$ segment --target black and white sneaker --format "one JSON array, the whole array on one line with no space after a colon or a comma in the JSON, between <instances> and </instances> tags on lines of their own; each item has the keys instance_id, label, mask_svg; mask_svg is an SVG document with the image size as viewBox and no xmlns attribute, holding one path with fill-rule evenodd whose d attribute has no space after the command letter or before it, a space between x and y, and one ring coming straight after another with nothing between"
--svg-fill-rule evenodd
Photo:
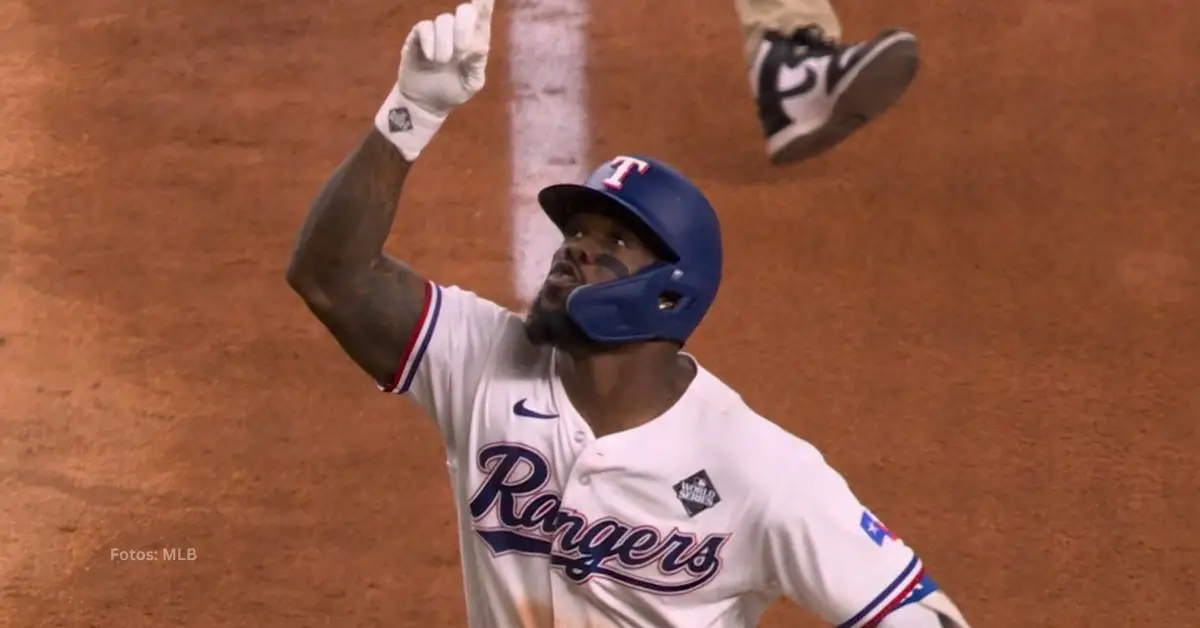
<instances>
[{"instance_id":1,"label":"black and white sneaker","mask_svg":"<svg viewBox=\"0 0 1200 628\"><path fill-rule=\"evenodd\" d=\"M766 137L768 157L775 164L811 158L836 146L857 129L886 111L900 99L915 78L919 64L917 40L912 33L897 29L884 31L869 41L851 45L838 45L827 39L818 27L807 27L789 35L773 32L766 33L752 64L750 78L757 104L759 119Z\"/></svg>"}]
</instances>

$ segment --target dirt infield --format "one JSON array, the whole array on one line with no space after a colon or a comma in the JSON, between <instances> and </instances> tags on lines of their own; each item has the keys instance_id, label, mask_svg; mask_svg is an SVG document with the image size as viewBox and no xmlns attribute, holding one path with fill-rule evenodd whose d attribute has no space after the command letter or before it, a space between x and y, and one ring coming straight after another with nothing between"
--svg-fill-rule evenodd
<instances>
[{"instance_id":1,"label":"dirt infield","mask_svg":"<svg viewBox=\"0 0 1200 628\"><path fill-rule=\"evenodd\" d=\"M693 350L757 408L818 445L895 532L908 539L979 627L1200 625L1200 542L1191 527L1200 515L1200 224L1195 156L1200 153L1197 12L1184 0L1145 0L1132 15L1117 1L975 3L860 0L842 10L850 37L900 23L921 34L925 64L913 92L893 112L827 158L795 168L767 170L747 90L732 7L722 0L656 0L678 23L667 29L638 18L643 2L611 0L593 5L589 61L595 158L631 149L658 155L694 175L722 213L729 255L728 281ZM322 180L359 138L387 87L406 27L443 5L421 0L395 8L375 0L311 3L219 0L146 4L123 0L28 1L0 4L0 107L6 129L0 168L0 626L254 626L266 628L463 625L461 578L449 491L436 430L405 402L376 393L284 285L283 268L306 205ZM509 304L506 32L500 25L487 90L450 123L413 173L391 248L433 277ZM800 610L781 602L766 625L818 625ZM180 549L182 560L135 560L135 552Z\"/></svg>"}]
</instances>

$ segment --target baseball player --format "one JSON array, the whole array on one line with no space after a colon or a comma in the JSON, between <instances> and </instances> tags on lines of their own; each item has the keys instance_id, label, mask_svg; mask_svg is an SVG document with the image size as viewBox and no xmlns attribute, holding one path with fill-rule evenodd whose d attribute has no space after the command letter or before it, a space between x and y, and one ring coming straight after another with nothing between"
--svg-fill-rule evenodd
<instances>
[{"instance_id":1,"label":"baseball player","mask_svg":"<svg viewBox=\"0 0 1200 628\"><path fill-rule=\"evenodd\" d=\"M868 41L848 45L838 43L842 28L829 0L733 0L740 21L750 69L750 80L770 161L775 164L811 158L835 146L860 127L883 113L901 98L916 75L919 63L916 36L902 29L884 30Z\"/></svg>"},{"instance_id":2,"label":"baseball player","mask_svg":"<svg viewBox=\"0 0 1200 628\"><path fill-rule=\"evenodd\" d=\"M288 282L345 351L386 392L409 397L434 420L443 439L457 511L469 626L481 628L538 627L741 627L755 625L773 600L784 595L845 628L968 628L960 612L926 572L918 556L863 505L816 448L763 418L682 348L715 299L722 275L722 242L717 216L701 191L669 166L649 157L623 154L601 164L583 184L562 183L544 188L538 201L564 236L536 301L525 318L462 288L436 283L383 252L406 174L448 115L484 87L493 0L477 0L414 26L404 45L398 78L362 142L329 178L310 209L288 268Z\"/></svg>"}]
</instances>

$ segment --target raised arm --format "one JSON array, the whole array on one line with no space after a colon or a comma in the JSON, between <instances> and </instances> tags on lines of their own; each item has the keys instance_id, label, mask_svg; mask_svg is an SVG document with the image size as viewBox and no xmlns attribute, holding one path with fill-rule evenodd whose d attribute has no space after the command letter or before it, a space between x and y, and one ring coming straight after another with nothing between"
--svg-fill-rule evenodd
<instances>
[{"instance_id":1,"label":"raised arm","mask_svg":"<svg viewBox=\"0 0 1200 628\"><path fill-rule=\"evenodd\" d=\"M374 126L350 156L335 171L320 190L299 233L287 272L287 281L348 354L365 371L383 385L393 381L422 325L434 288L402 262L384 254L383 247L393 223L401 191L410 166L454 108L466 102L483 87L490 40L491 0L477 0L435 18L418 23L409 33L402 52L398 81L375 116Z\"/></svg>"},{"instance_id":2,"label":"raised arm","mask_svg":"<svg viewBox=\"0 0 1200 628\"><path fill-rule=\"evenodd\" d=\"M393 223L401 191L411 163L379 131L372 129L349 157L333 173L314 200L298 236L287 273L288 282L351 358L378 382L391 381L421 315L426 299L426 282L404 263L384 254L383 247Z\"/></svg>"}]
</instances>

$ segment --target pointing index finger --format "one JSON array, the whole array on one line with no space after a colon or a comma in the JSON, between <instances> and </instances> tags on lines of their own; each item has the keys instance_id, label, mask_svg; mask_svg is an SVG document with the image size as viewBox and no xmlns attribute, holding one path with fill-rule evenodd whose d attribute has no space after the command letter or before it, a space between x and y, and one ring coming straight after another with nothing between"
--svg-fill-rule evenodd
<instances>
[{"instance_id":1,"label":"pointing index finger","mask_svg":"<svg viewBox=\"0 0 1200 628\"><path fill-rule=\"evenodd\" d=\"M475 8L477 17L476 28L481 30L490 28L490 22L493 14L494 0L471 0L471 4Z\"/></svg>"},{"instance_id":2,"label":"pointing index finger","mask_svg":"<svg viewBox=\"0 0 1200 628\"><path fill-rule=\"evenodd\" d=\"M472 42L476 31L477 15L475 7L471 4L464 3L459 5L456 10L454 28L454 43L456 50L463 51L470 51Z\"/></svg>"}]
</instances>

